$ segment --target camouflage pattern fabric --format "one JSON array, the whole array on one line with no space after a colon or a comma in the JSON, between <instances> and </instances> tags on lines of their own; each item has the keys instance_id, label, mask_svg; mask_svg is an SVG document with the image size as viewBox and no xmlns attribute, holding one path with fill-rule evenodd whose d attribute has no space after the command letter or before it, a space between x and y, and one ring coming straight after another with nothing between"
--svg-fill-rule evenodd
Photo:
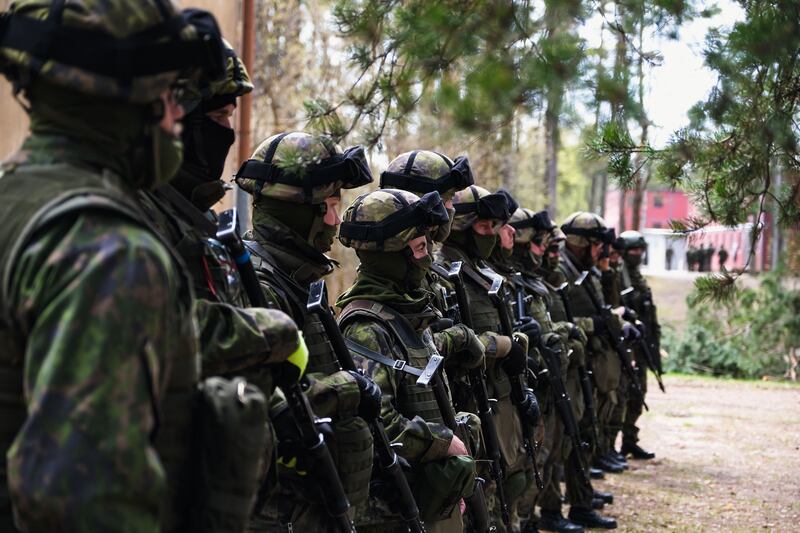
<instances>
[{"instance_id":1,"label":"camouflage pattern fabric","mask_svg":"<svg viewBox=\"0 0 800 533\"><path fill-rule=\"evenodd\" d=\"M8 485L20 528L32 531L58 530L87 531L113 530L124 524L134 532L176 527L181 513L180 485L184 478L189 442L184 431L189 429L190 413L183 404L171 402L172 393L191 392L197 382L199 365L190 288L167 249L145 226L106 206L97 209L89 203L56 219L23 243L14 258L16 266L2 302L3 313L12 321L19 359L2 360L18 370L24 384L27 418L7 453ZM125 186L111 173L93 175L63 164L27 166L22 154L15 168L0 176L0 187L7 206L1 214L3 232L12 231L9 220L30 219L38 206L83 185L106 191L123 204ZM3 260L11 260L9 235L1 235ZM0 353L14 354L6 344ZM164 443L165 431L173 441ZM24 193L26 203L15 199ZM107 184L116 183L116 194ZM159 445L152 444L157 431Z\"/></svg>"},{"instance_id":2,"label":"camouflage pattern fabric","mask_svg":"<svg viewBox=\"0 0 800 533\"><path fill-rule=\"evenodd\" d=\"M0 68L18 79L25 79L34 76L83 93L140 103L152 102L176 80L179 71L159 72L123 80L50 59L34 57L29 53L9 48L0 48ZM123 0L70 0L68 9L63 10L63 27L100 31L118 39L128 38L169 22L179 14L173 1L157 2L153 0L144 0L134 3ZM11 13L35 19L46 19L51 3L38 0L22 0L11 3ZM187 24L180 33L180 41L196 41L199 37L195 27Z\"/></svg>"},{"instance_id":3,"label":"camouflage pattern fabric","mask_svg":"<svg viewBox=\"0 0 800 533\"><path fill-rule=\"evenodd\" d=\"M380 221L408 205L414 204L420 200L419 196L409 192L396 189L385 189L362 194L349 206L342 218L347 222L367 222ZM360 250L376 250L388 252L403 250L409 241L418 236L419 232L417 227L410 227L381 242L365 242L342 237L338 238L343 245Z\"/></svg>"}]
</instances>

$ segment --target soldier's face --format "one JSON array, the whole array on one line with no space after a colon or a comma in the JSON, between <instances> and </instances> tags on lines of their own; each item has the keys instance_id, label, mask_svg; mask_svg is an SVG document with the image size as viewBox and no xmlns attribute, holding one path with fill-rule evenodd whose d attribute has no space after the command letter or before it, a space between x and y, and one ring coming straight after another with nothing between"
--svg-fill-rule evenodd
<instances>
[{"instance_id":1,"label":"soldier's face","mask_svg":"<svg viewBox=\"0 0 800 533\"><path fill-rule=\"evenodd\" d=\"M407 246L412 250L413 256L416 260L422 259L428 255L427 237L423 235L424 236L417 237L408 242Z\"/></svg>"},{"instance_id":2,"label":"soldier's face","mask_svg":"<svg viewBox=\"0 0 800 533\"><path fill-rule=\"evenodd\" d=\"M478 219L472 226L473 231L479 235L488 236L495 235L497 232L497 228L492 220L484 219Z\"/></svg>"},{"instance_id":3,"label":"soldier's face","mask_svg":"<svg viewBox=\"0 0 800 533\"><path fill-rule=\"evenodd\" d=\"M162 102L164 111L159 126L165 131L176 137L180 136L182 126L180 122L184 115L184 111L182 107L174 96L171 89L167 89L161 93L160 97Z\"/></svg>"},{"instance_id":4,"label":"soldier's face","mask_svg":"<svg viewBox=\"0 0 800 533\"><path fill-rule=\"evenodd\" d=\"M592 240L590 246L591 257L592 261L596 264L601 254L603 245L602 241L596 240Z\"/></svg>"},{"instance_id":5,"label":"soldier's face","mask_svg":"<svg viewBox=\"0 0 800 533\"><path fill-rule=\"evenodd\" d=\"M213 121L222 126L227 128L232 129L232 117L236 108L235 104L231 103L226 105L223 107L207 112L206 116Z\"/></svg>"},{"instance_id":6,"label":"soldier's face","mask_svg":"<svg viewBox=\"0 0 800 533\"><path fill-rule=\"evenodd\" d=\"M643 253L643 249L639 248L633 248L628 250L627 249L626 255L630 257L639 258L641 258Z\"/></svg>"},{"instance_id":7,"label":"soldier's face","mask_svg":"<svg viewBox=\"0 0 800 533\"><path fill-rule=\"evenodd\" d=\"M545 251L545 247L541 244L537 244L535 241L531 241L530 244L530 252L539 257L543 255ZM557 251L555 255L558 255Z\"/></svg>"},{"instance_id":8,"label":"soldier's face","mask_svg":"<svg viewBox=\"0 0 800 533\"><path fill-rule=\"evenodd\" d=\"M516 231L511 225L507 224L500 228L499 233L500 243L503 248L508 250L513 248L514 244L514 238Z\"/></svg>"},{"instance_id":9,"label":"soldier's face","mask_svg":"<svg viewBox=\"0 0 800 533\"><path fill-rule=\"evenodd\" d=\"M339 226L342 221L339 214L340 197L336 196L337 197L330 197L325 200L326 206L326 211L323 220L324 224L331 226Z\"/></svg>"}]
</instances>

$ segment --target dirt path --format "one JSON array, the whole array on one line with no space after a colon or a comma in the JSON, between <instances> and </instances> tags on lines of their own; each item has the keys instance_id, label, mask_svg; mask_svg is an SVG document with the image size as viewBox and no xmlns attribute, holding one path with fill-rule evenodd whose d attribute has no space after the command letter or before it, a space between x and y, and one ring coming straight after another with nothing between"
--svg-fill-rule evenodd
<instances>
[{"instance_id":1,"label":"dirt path","mask_svg":"<svg viewBox=\"0 0 800 533\"><path fill-rule=\"evenodd\" d=\"M647 397L651 410L642 417L642 446L657 453L656 460L647 462L631 461L631 469L623 475L607 475L607 480L597 482L597 489L614 491L616 502L606 508L607 514L617 517L622 531L652 531L656 530L722 532L750 532L755 531L800 532L800 387L769 383L756 383L667 376L665 380L668 394L664 395L654 387Z\"/></svg>"}]
</instances>

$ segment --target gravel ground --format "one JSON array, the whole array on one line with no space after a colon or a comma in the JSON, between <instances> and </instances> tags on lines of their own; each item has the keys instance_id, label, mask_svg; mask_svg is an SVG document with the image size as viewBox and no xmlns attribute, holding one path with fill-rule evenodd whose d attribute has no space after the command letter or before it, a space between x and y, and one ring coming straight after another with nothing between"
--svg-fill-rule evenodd
<instances>
[{"instance_id":1,"label":"gravel ground","mask_svg":"<svg viewBox=\"0 0 800 533\"><path fill-rule=\"evenodd\" d=\"M604 512L619 519L620 531L655 531L750 532L755 531L800 532L800 387L781 383L731 381L679 376L665 376L667 395L658 391L652 376L647 400L651 410L641 418L641 444L658 455L653 461L630 461L631 469L622 475L607 474L607 480L595 482L598 489L612 491L617 499Z\"/></svg>"}]
</instances>

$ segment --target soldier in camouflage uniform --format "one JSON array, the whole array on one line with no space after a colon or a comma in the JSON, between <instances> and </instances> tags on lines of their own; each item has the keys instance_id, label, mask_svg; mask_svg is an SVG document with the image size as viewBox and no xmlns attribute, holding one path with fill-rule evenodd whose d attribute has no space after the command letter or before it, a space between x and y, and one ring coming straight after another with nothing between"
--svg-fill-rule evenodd
<instances>
[{"instance_id":1,"label":"soldier in camouflage uniform","mask_svg":"<svg viewBox=\"0 0 800 533\"><path fill-rule=\"evenodd\" d=\"M516 334L514 338L501 334L500 317L487 292L492 282L479 271L480 267L488 267L488 262L497 241L499 228L506 224L512 213L507 196L497 193L493 194L483 188L473 185L455 194L453 202L456 213L449 236L435 256L436 261L448 268L453 261L462 261L462 273L466 294L470 301L474 329L486 348L487 386L490 397L498 400L493 407L493 415L499 438L505 473L504 488L509 509L513 509L515 500L521 496L527 484L527 458L522 442L522 424L518 410L511 402L509 375L526 373L527 337L522 333ZM496 525L501 532L505 530L500 518L500 506L492 503L492 483L487 493ZM471 401L460 408L475 413L476 406Z\"/></svg>"},{"instance_id":2,"label":"soldier in camouflage uniform","mask_svg":"<svg viewBox=\"0 0 800 533\"><path fill-rule=\"evenodd\" d=\"M275 372L287 371L286 365L294 365L297 370L283 372L284 377L299 377L309 355L292 318L280 310L251 307L234 260L216 236L216 214L209 208L225 194L221 178L225 160L235 137L230 121L238 97L250 92L253 87L243 64L229 44L225 43L225 75L216 80L194 79L180 80L182 106L186 114L182 121L183 163L175 178L155 189L139 192L140 203L160 235L169 242L181 257L191 277L198 300L195 309L198 322L203 376L224 375L243 375L269 397L274 391ZM266 479L273 465L274 438L270 426L260 479Z\"/></svg>"},{"instance_id":3,"label":"soldier in camouflage uniform","mask_svg":"<svg viewBox=\"0 0 800 533\"><path fill-rule=\"evenodd\" d=\"M340 222L338 207L341 189L358 187L373 181L361 148L350 148L343 153L329 138L301 132L291 132L271 136L258 146L250 159L242 164L235 178L239 186L253 196L253 229L247 241L269 305L287 312L302 329L309 351L308 375L312 384L308 394L314 413L320 417L330 417L336 443L331 449L349 502L353 508L366 501L372 467L372 437L366 422L357 415L359 408L369 409L369 403L380 401L369 397L375 385L363 376L342 371L319 318L306 310L309 284L332 272L337 263L325 255L330 249ZM278 434L278 485L263 511L252 523L252 530L294 529L300 531L326 531L336 527L328 518L313 486L313 475L306 475L296 466L298 445L283 430L281 420L285 420L286 403L276 396L270 409Z\"/></svg>"},{"instance_id":4,"label":"soldier in camouflage uniform","mask_svg":"<svg viewBox=\"0 0 800 533\"><path fill-rule=\"evenodd\" d=\"M429 326L440 318L422 284L433 260L428 251L428 240L441 227L450 224L450 219L438 192L430 192L420 198L411 193L394 189L383 189L357 197L346 213L339 238L344 245L355 249L361 262L355 283L336 301L342 312L338 320L346 337L387 358L383 363L401 360L416 368L424 368L432 356L439 355ZM444 424L441 409L432 390L416 384L416 377L381 363L358 356L357 362L380 386L383 392L381 415L386 422L386 431L393 444L399 445L398 454L411 464L421 517L427 519L430 531L463 531L458 501L472 492L475 464L462 441ZM371 498L358 520L359 531L406 531L396 514L386 512L386 504L379 498ZM422 498L419 491L436 487L435 493Z\"/></svg>"},{"instance_id":5,"label":"soldier in camouflage uniform","mask_svg":"<svg viewBox=\"0 0 800 533\"><path fill-rule=\"evenodd\" d=\"M613 316L616 323L607 325L592 304L586 290L592 290L603 306L604 302L599 270L595 268L600 257L604 243L609 243L609 230L603 218L591 213L577 212L567 217L561 228L566 235L566 246L562 252L559 267L570 284L578 278L583 270L591 272L581 288L570 285L568 292L576 320L580 317L590 320L579 320L579 324L589 337L587 360L592 369L597 397L597 407L599 440L596 444L595 462L605 470L622 469L611 454L614 450L613 438L619 430L613 426L613 416L618 403L622 371L619 358L608 338L612 331L621 331L626 338L634 338L635 328L621 318L623 308L616 308ZM590 526L591 521L570 514L570 518L581 525Z\"/></svg>"},{"instance_id":6,"label":"soldier in camouflage uniform","mask_svg":"<svg viewBox=\"0 0 800 533\"><path fill-rule=\"evenodd\" d=\"M393 188L410 192L420 196L434 191L438 192L447 211L450 222L441 226L431 237L430 244L433 246L444 241L449 234L455 212L453 205L453 195L474 183L468 159L460 156L454 160L436 152L427 150L414 150L401 154L392 160L385 171L381 173L380 184L381 188ZM445 364L450 378L456 378L466 370L484 365L484 347L473 331L463 324L457 324L442 331L435 330L433 336L437 349L445 358ZM452 292L452 287L432 270L428 270L422 283L424 288L432 297L431 303L441 318L448 315L450 306L446 295Z\"/></svg>"},{"instance_id":7,"label":"soldier in camouflage uniform","mask_svg":"<svg viewBox=\"0 0 800 533\"><path fill-rule=\"evenodd\" d=\"M63 2L19 1L3 16L0 68L26 95L32 131L19 152L3 165L0 186L3 202L0 237L2 284L0 291L0 381L2 412L0 486L0 529L13 532L12 505L17 528L26 531L159 531L200 530L192 522L201 512L193 498L198 488L190 462L195 448L192 415L199 369L192 289L176 256L150 229L135 201L135 189L157 187L172 178L181 163L181 143L174 130L182 112L168 89L183 68L204 67L219 75L222 65L220 33L212 16L195 12L192 25L168 2L77 1Z\"/></svg>"},{"instance_id":8,"label":"soldier in camouflage uniform","mask_svg":"<svg viewBox=\"0 0 800 533\"><path fill-rule=\"evenodd\" d=\"M652 294L646 280L639 270L643 255L647 249L647 244L642 234L636 231L626 231L621 233L618 240L623 260L621 264L619 280L622 290L633 288L633 292L623 299L623 303L634 311L644 326L645 339L651 347L651 353L659 357L661 331L657 316L656 308L652 300ZM642 413L644 398L631 393L628 399L626 415L624 420L622 433L623 435L621 452L624 456L629 454L636 459L646 460L655 458L655 454L642 448L638 444L639 428L635 425ZM634 352L637 370L643 393L647 392L647 364L643 355L637 348Z\"/></svg>"}]
</instances>

